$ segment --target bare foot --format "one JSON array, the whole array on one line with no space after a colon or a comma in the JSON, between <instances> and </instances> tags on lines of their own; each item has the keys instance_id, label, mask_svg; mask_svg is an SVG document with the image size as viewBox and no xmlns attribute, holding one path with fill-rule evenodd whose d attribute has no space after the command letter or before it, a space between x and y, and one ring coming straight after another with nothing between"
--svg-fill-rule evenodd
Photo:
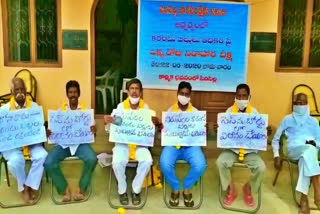
<instances>
[{"instance_id":1,"label":"bare foot","mask_svg":"<svg viewBox=\"0 0 320 214\"><path fill-rule=\"evenodd\" d=\"M34 202L35 198L35 193L33 189L29 187L29 202L32 203Z\"/></svg>"},{"instance_id":2,"label":"bare foot","mask_svg":"<svg viewBox=\"0 0 320 214\"><path fill-rule=\"evenodd\" d=\"M62 202L67 202L71 201L71 191L69 187L67 187L63 196Z\"/></svg>"},{"instance_id":3,"label":"bare foot","mask_svg":"<svg viewBox=\"0 0 320 214\"><path fill-rule=\"evenodd\" d=\"M75 193L73 197L73 200L78 201L84 200L85 198L85 197L81 191L80 187L77 187Z\"/></svg>"},{"instance_id":4,"label":"bare foot","mask_svg":"<svg viewBox=\"0 0 320 214\"><path fill-rule=\"evenodd\" d=\"M23 191L21 193L22 199L23 199L25 203L30 203L30 199L28 187L25 187Z\"/></svg>"},{"instance_id":5,"label":"bare foot","mask_svg":"<svg viewBox=\"0 0 320 214\"><path fill-rule=\"evenodd\" d=\"M298 213L301 214L310 214L310 210L309 206L308 197L306 195L302 194L301 195L300 204L300 208Z\"/></svg>"}]
</instances>

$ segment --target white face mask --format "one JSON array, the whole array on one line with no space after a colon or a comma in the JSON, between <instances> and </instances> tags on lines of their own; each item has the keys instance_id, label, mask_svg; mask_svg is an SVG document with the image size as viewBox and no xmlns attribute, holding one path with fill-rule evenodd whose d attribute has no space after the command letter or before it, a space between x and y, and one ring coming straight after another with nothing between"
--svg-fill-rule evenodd
<instances>
[{"instance_id":1,"label":"white face mask","mask_svg":"<svg viewBox=\"0 0 320 214\"><path fill-rule=\"evenodd\" d=\"M178 95L178 100L180 104L185 105L189 103L190 99L190 97L189 97Z\"/></svg>"},{"instance_id":2,"label":"white face mask","mask_svg":"<svg viewBox=\"0 0 320 214\"><path fill-rule=\"evenodd\" d=\"M293 111L295 115L300 116L304 116L307 111L308 111L309 107L308 105L294 105L293 107Z\"/></svg>"},{"instance_id":3,"label":"white face mask","mask_svg":"<svg viewBox=\"0 0 320 214\"><path fill-rule=\"evenodd\" d=\"M249 99L247 100L239 100L235 98L235 101L239 109L242 111L247 107L249 103Z\"/></svg>"},{"instance_id":4,"label":"white face mask","mask_svg":"<svg viewBox=\"0 0 320 214\"><path fill-rule=\"evenodd\" d=\"M140 99L140 97L135 98L130 96L129 97L130 103L134 105L138 103Z\"/></svg>"}]
</instances>

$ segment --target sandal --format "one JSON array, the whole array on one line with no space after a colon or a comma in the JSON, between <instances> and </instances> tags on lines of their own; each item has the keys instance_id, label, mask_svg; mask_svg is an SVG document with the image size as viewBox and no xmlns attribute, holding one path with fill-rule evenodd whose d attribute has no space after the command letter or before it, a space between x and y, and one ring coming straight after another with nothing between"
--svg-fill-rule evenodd
<instances>
[{"instance_id":1,"label":"sandal","mask_svg":"<svg viewBox=\"0 0 320 214\"><path fill-rule=\"evenodd\" d=\"M193 207L194 206L194 202L192 198L192 193L186 194L183 193L184 201L185 206L188 207Z\"/></svg>"},{"instance_id":2,"label":"sandal","mask_svg":"<svg viewBox=\"0 0 320 214\"><path fill-rule=\"evenodd\" d=\"M223 204L227 206L233 205L232 204L233 202L237 196L237 191L235 188L235 192L232 194L226 194L225 199L224 197Z\"/></svg>"},{"instance_id":3,"label":"sandal","mask_svg":"<svg viewBox=\"0 0 320 214\"><path fill-rule=\"evenodd\" d=\"M173 193L172 191L171 195L171 199L170 197L169 204L174 207L175 207L179 205L179 194L181 193L177 192L179 193Z\"/></svg>"},{"instance_id":4,"label":"sandal","mask_svg":"<svg viewBox=\"0 0 320 214\"><path fill-rule=\"evenodd\" d=\"M242 189L243 189L243 191L245 204L249 207L253 207L255 206L255 202L252 195L248 195L245 190L245 189L244 185Z\"/></svg>"}]
</instances>

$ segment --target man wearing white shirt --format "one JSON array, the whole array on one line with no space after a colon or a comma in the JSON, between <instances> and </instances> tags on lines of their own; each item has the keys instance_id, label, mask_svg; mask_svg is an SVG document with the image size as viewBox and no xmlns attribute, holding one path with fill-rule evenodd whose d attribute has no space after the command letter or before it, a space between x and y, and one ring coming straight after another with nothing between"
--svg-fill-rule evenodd
<instances>
[{"instance_id":1,"label":"man wearing white shirt","mask_svg":"<svg viewBox=\"0 0 320 214\"><path fill-rule=\"evenodd\" d=\"M34 194L33 191L39 189L44 169L43 164L45 162L47 155L46 151L41 144L37 144L26 147L30 153L30 158L32 162L31 168L27 176L25 170L25 161L23 152L21 148L14 149L2 152L4 157L8 162L8 168L12 175L16 178L18 186L18 191L22 193L23 200L27 203L31 203L34 198ZM12 96L9 103L0 108L4 110L14 111L20 109L28 109L33 108L38 106L36 103L31 101L26 98L26 87L24 81L20 78L15 78L12 80L11 91Z\"/></svg>"},{"instance_id":2,"label":"man wearing white shirt","mask_svg":"<svg viewBox=\"0 0 320 214\"><path fill-rule=\"evenodd\" d=\"M132 203L135 205L139 205L141 202L140 194L144 178L146 177L152 164L152 157L150 152L148 148L144 146L139 146L128 144L115 143L113 150L113 156L112 165L116 178L118 182L118 191L119 195L120 203L124 205L128 205L129 201L127 193L127 187L125 171L129 159L138 161L137 173L132 183ZM127 83L128 93L128 98L117 106L116 112L122 112L128 110L134 110L138 111L141 109L148 109L148 105L144 103L144 101L142 98L142 83L137 79L133 79ZM112 117L115 115L105 115L104 119L106 126L106 131L109 131L109 123L118 123L115 121L119 119ZM154 125L159 126L160 124L158 118L152 116L152 121Z\"/></svg>"},{"instance_id":3,"label":"man wearing white shirt","mask_svg":"<svg viewBox=\"0 0 320 214\"><path fill-rule=\"evenodd\" d=\"M84 193L87 189L91 181L93 171L94 171L97 162L96 153L94 152L89 144L80 144L76 145L56 145L52 151L49 154L46 161L44 166L52 180L59 194L63 194L63 201L66 202L72 200L72 195L71 190L65 178L62 173L60 166L60 162L66 158L71 156L75 156L79 158L84 161L84 166L82 176L80 180L79 185L76 189L75 193L73 196L73 200L79 201L84 199ZM68 104L64 104L60 110L62 111L85 110L84 105L79 103L80 91L80 87L77 81L72 80L67 83L66 87L66 91L69 102ZM94 125L89 128L93 134L96 132L96 128ZM47 134L49 138L51 134L51 130L48 129Z\"/></svg>"},{"instance_id":4,"label":"man wearing white shirt","mask_svg":"<svg viewBox=\"0 0 320 214\"><path fill-rule=\"evenodd\" d=\"M223 201L224 205L231 206L238 194L231 176L231 168L235 162L243 161L247 165L251 172L250 181L245 184L242 189L245 204L249 207L254 207L255 203L252 192L258 192L263 180L265 169L266 168L264 162L256 150L246 149L224 149L219 156L216 162L219 172L222 189L227 192ZM235 101L232 107L231 107L225 112L229 113L234 114L238 113L257 114L257 110L251 106L250 99L250 87L246 84L239 84L236 89Z\"/></svg>"},{"instance_id":5,"label":"man wearing white shirt","mask_svg":"<svg viewBox=\"0 0 320 214\"><path fill-rule=\"evenodd\" d=\"M320 169L318 159L320 136L320 132L318 122L316 119L310 116L307 96L302 93L296 95L293 107L293 113L285 117L281 123L273 139L272 143L274 158L274 165L276 169L281 170L281 162L279 156L279 144L280 138L283 133L287 136L287 146L288 156L290 160L298 160L299 175L296 190L301 193L300 206L301 204L299 213L310 213L309 205L307 197L311 180L314 187L314 203L320 208Z\"/></svg>"}]
</instances>

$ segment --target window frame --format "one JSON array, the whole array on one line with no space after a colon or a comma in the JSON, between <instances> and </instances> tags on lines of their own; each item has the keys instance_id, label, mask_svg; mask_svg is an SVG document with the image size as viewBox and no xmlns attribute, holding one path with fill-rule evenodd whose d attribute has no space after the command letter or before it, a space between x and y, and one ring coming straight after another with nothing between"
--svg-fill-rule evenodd
<instances>
[{"instance_id":1,"label":"window frame","mask_svg":"<svg viewBox=\"0 0 320 214\"><path fill-rule=\"evenodd\" d=\"M57 18L57 43L58 59L56 63L42 61L38 62L37 59L36 34L36 19L35 6L36 0L28 0L29 8L29 18L30 46L30 50L31 62L18 62L9 60L9 51L8 28L7 0L1 0L2 18L3 37L4 57L4 65L10 67L62 67L62 40L61 17L61 0L56 0Z\"/></svg>"},{"instance_id":2,"label":"window frame","mask_svg":"<svg viewBox=\"0 0 320 214\"><path fill-rule=\"evenodd\" d=\"M320 67L309 67L309 60L310 44L312 25L312 20L313 10L314 0L307 0L306 12L305 25L304 42L303 53L302 66L300 67L280 67L281 47L282 26L283 12L284 4L284 0L280 0L279 2L278 21L278 25L276 43L276 56L275 71L278 72L284 72L305 73L320 73ZM307 12L310 11L312 12Z\"/></svg>"}]
</instances>

